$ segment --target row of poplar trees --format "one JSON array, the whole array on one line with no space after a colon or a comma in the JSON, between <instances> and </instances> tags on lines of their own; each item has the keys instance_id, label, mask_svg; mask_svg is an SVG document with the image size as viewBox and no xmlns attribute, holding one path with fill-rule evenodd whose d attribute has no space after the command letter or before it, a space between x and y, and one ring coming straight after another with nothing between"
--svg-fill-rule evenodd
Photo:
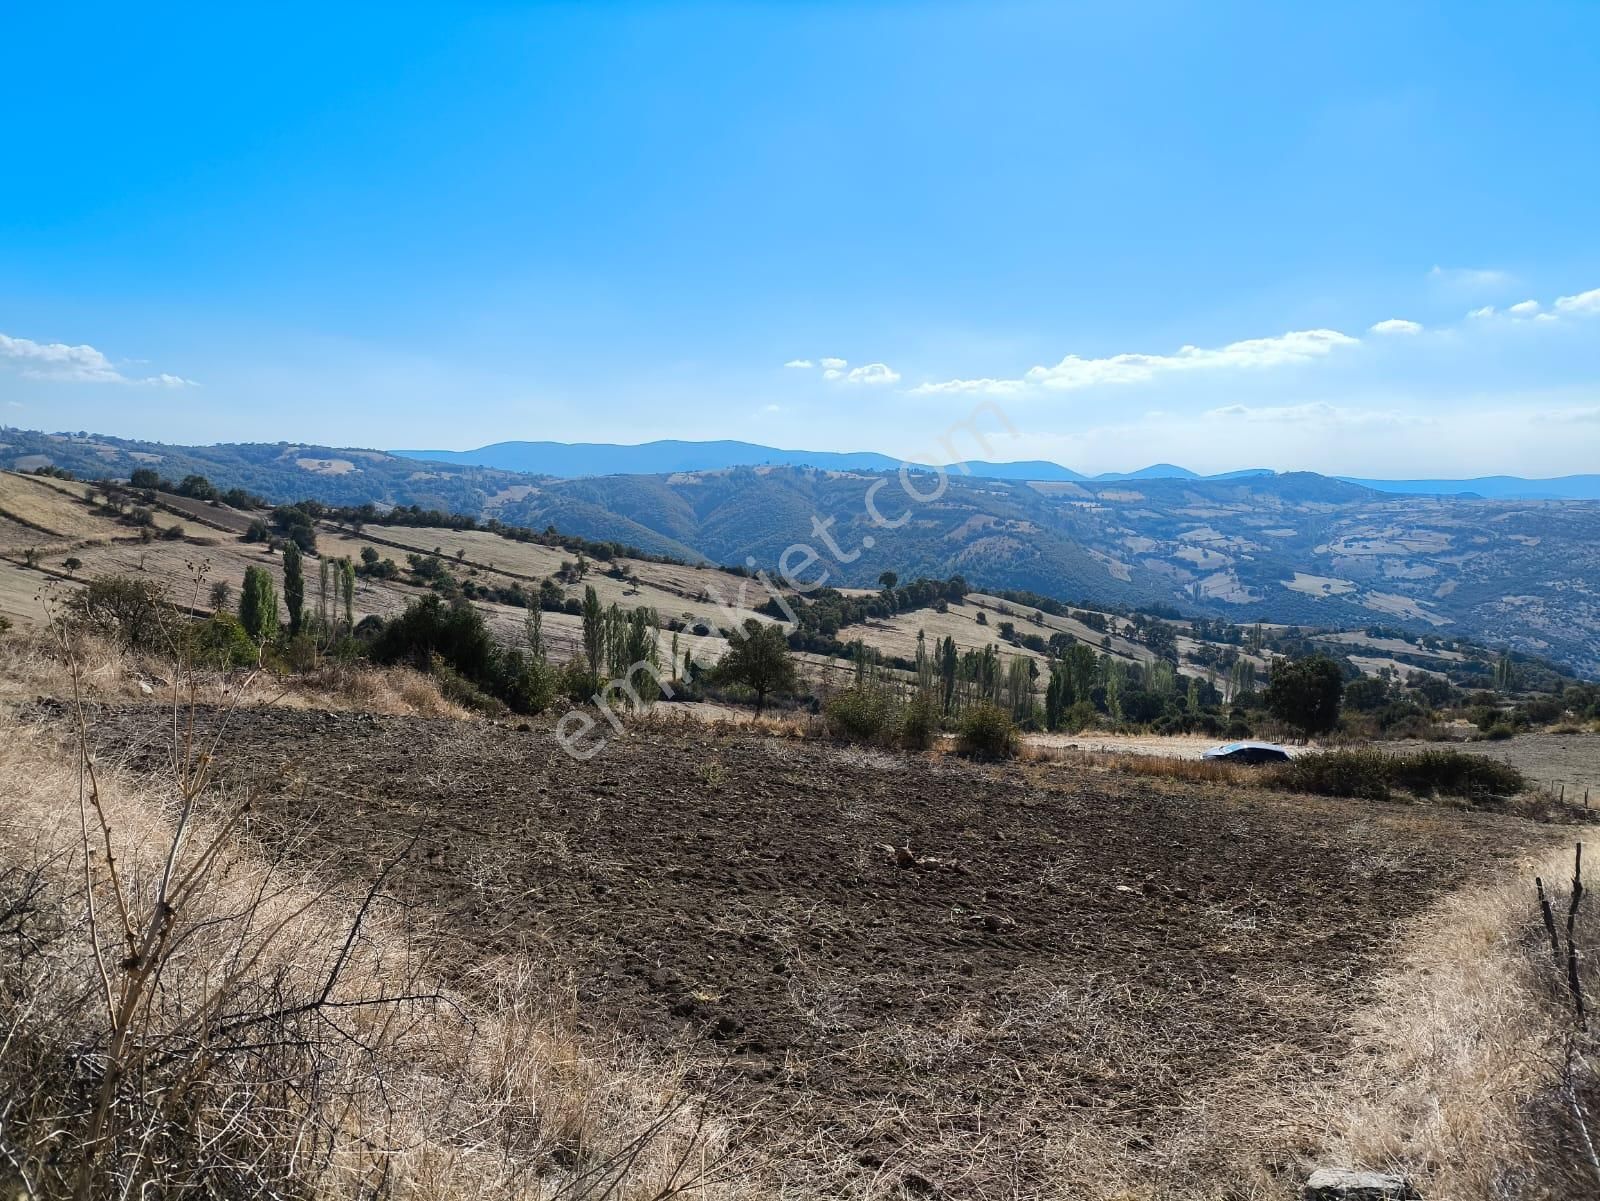
<instances>
[{"instance_id":1,"label":"row of poplar trees","mask_svg":"<svg viewBox=\"0 0 1600 1201\"><path fill-rule=\"evenodd\" d=\"M291 639L305 633L314 637L320 650L335 646L354 632L354 597L356 573L351 559L321 557L318 561L317 597L314 611L307 611L304 553L294 542L286 542L283 551L283 606L287 613L286 635ZM239 620L246 633L259 644L274 641L281 631L278 593L271 573L263 566L249 566L246 571L239 604Z\"/></svg>"}]
</instances>

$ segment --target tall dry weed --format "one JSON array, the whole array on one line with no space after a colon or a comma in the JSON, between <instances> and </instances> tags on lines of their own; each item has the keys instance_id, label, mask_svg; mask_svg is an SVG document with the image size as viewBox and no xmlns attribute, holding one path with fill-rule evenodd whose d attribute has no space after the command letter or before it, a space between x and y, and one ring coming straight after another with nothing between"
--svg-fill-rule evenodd
<instances>
[{"instance_id":1,"label":"tall dry weed","mask_svg":"<svg viewBox=\"0 0 1600 1201\"><path fill-rule=\"evenodd\" d=\"M0 712L0 1160L0 1184L41 1199L161 1195L441 1198L658 1197L688 1192L711 1196L727 1170L720 1131L706 1122L675 1068L623 1043L595 1048L577 1039L570 1013L532 985L537 973L512 961L486 967L463 993L441 989L417 938L422 916L395 909L378 878L364 893L329 887L312 865L291 868L251 847L248 821L260 790L223 785L213 769L226 741L197 744L179 705L170 767L153 778L130 778L95 764L91 730L71 739ZM405 848L395 848L389 870L404 870Z\"/></svg>"}]
</instances>

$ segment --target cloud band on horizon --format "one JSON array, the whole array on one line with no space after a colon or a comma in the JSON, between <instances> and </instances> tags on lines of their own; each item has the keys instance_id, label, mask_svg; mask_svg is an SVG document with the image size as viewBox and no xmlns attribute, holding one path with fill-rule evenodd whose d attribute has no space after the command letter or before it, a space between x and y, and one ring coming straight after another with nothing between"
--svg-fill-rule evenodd
<instances>
[{"instance_id":1,"label":"cloud band on horizon","mask_svg":"<svg viewBox=\"0 0 1600 1201\"><path fill-rule=\"evenodd\" d=\"M194 381L169 373L140 378L125 375L99 350L87 344L43 343L0 333L0 361L17 364L23 377L44 381L88 383L105 383L176 388L197 386Z\"/></svg>"}]
</instances>

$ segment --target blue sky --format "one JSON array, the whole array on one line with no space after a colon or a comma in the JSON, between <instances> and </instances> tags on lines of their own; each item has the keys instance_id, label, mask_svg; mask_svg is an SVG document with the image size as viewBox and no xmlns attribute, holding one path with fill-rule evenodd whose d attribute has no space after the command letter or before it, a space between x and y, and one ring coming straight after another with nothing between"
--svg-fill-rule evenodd
<instances>
[{"instance_id":1,"label":"blue sky","mask_svg":"<svg viewBox=\"0 0 1600 1201\"><path fill-rule=\"evenodd\" d=\"M668 435L919 455L981 404L1004 411L987 457L1047 457L1090 472L1172 459L1204 471L1259 465L1369 475L1558 474L1600 467L1600 4L1535 4L651 4L543 5L12 8L0 48L0 103L10 115L0 176L0 423L185 441L258 440L462 448L512 438L637 442Z\"/></svg>"}]
</instances>

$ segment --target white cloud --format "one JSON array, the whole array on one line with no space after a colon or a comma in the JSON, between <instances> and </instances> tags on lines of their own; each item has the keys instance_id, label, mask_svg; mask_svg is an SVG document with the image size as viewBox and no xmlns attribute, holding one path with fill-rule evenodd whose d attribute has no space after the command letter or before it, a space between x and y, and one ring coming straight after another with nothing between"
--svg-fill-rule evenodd
<instances>
[{"instance_id":1,"label":"white cloud","mask_svg":"<svg viewBox=\"0 0 1600 1201\"><path fill-rule=\"evenodd\" d=\"M1516 321L1556 322L1561 316L1600 315L1600 289L1593 289L1585 292L1557 298L1550 307L1555 311L1547 311L1540 301L1531 298L1508 306L1502 310L1490 304L1468 311L1467 318L1475 320L1486 320L1492 318L1504 318Z\"/></svg>"},{"instance_id":2,"label":"white cloud","mask_svg":"<svg viewBox=\"0 0 1600 1201\"><path fill-rule=\"evenodd\" d=\"M820 365L824 380L854 384L877 385L897 383L901 378L900 374L881 362L870 363L850 370L847 359L836 357L823 357L814 364L810 359L799 359L790 361L784 365L791 368L809 368ZM769 411L777 411L774 406Z\"/></svg>"},{"instance_id":3,"label":"white cloud","mask_svg":"<svg viewBox=\"0 0 1600 1201\"><path fill-rule=\"evenodd\" d=\"M1536 421L1565 424L1578 423L1600 422L1600 405L1548 410L1534 413L1532 418Z\"/></svg>"},{"instance_id":4,"label":"white cloud","mask_svg":"<svg viewBox=\"0 0 1600 1201\"><path fill-rule=\"evenodd\" d=\"M145 378L132 378L119 371L103 353L92 346L46 343L0 334L0 360L14 364L25 378L58 382L135 384L169 387L195 386L193 381L165 373Z\"/></svg>"},{"instance_id":5,"label":"white cloud","mask_svg":"<svg viewBox=\"0 0 1600 1201\"><path fill-rule=\"evenodd\" d=\"M1216 349L1186 346L1169 355L1125 353L1102 358L1085 358L1070 354L1053 366L1034 366L1025 373L1022 380L954 380L922 385L913 391L924 393L979 391L994 395L1016 391L1026 384L1057 391L1072 390L1099 385L1143 382L1161 374L1185 371L1258 368L1302 363L1323 357L1337 349L1358 344L1358 339L1334 330L1315 329L1235 342Z\"/></svg>"},{"instance_id":6,"label":"white cloud","mask_svg":"<svg viewBox=\"0 0 1600 1201\"><path fill-rule=\"evenodd\" d=\"M897 383L902 376L883 363L871 363L850 370L844 377L844 382L854 384L883 385Z\"/></svg>"},{"instance_id":7,"label":"white cloud","mask_svg":"<svg viewBox=\"0 0 1600 1201\"><path fill-rule=\"evenodd\" d=\"M1586 315L1600 314L1600 287L1584 292L1559 298L1553 303L1557 312Z\"/></svg>"},{"instance_id":8,"label":"white cloud","mask_svg":"<svg viewBox=\"0 0 1600 1201\"><path fill-rule=\"evenodd\" d=\"M767 403L761 410L763 413L774 414L781 412L781 406L776 403Z\"/></svg>"},{"instance_id":9,"label":"white cloud","mask_svg":"<svg viewBox=\"0 0 1600 1201\"><path fill-rule=\"evenodd\" d=\"M1331 329L1292 331L1273 337L1244 340L1213 349L1185 346L1172 355L1121 354L1101 359L1085 359L1070 354L1054 367L1033 367L1025 374L1028 379L1055 390L1067 390L1103 383L1141 382L1163 372L1267 367L1303 362L1324 356L1339 347L1357 345L1357 339Z\"/></svg>"},{"instance_id":10,"label":"white cloud","mask_svg":"<svg viewBox=\"0 0 1600 1201\"><path fill-rule=\"evenodd\" d=\"M1451 268L1435 265L1428 273L1430 279L1436 283L1456 291L1477 292L1503 287L1513 282L1513 278L1508 272L1498 269L1470 268Z\"/></svg>"},{"instance_id":11,"label":"white cloud","mask_svg":"<svg viewBox=\"0 0 1600 1201\"><path fill-rule=\"evenodd\" d=\"M1429 418L1387 410L1359 409L1333 405L1325 402L1314 402L1299 405L1258 407L1235 404L1210 410L1204 415L1211 419L1230 419L1258 423L1336 425L1342 426L1409 425L1429 423Z\"/></svg>"},{"instance_id":12,"label":"white cloud","mask_svg":"<svg viewBox=\"0 0 1600 1201\"><path fill-rule=\"evenodd\" d=\"M1369 332L1381 335L1414 335L1422 332L1423 327L1417 322L1404 319L1392 318L1375 323L1371 326Z\"/></svg>"},{"instance_id":13,"label":"white cloud","mask_svg":"<svg viewBox=\"0 0 1600 1201\"><path fill-rule=\"evenodd\" d=\"M41 343L25 338L15 338L0 333L0 358L19 364L23 374L31 378L65 380L84 382L127 382L124 378L99 350L87 345L72 346L60 343Z\"/></svg>"},{"instance_id":14,"label":"white cloud","mask_svg":"<svg viewBox=\"0 0 1600 1201\"><path fill-rule=\"evenodd\" d=\"M1026 380L982 378L978 379L959 379L921 384L909 390L913 395L956 394L1012 395L1025 391L1028 386Z\"/></svg>"}]
</instances>

